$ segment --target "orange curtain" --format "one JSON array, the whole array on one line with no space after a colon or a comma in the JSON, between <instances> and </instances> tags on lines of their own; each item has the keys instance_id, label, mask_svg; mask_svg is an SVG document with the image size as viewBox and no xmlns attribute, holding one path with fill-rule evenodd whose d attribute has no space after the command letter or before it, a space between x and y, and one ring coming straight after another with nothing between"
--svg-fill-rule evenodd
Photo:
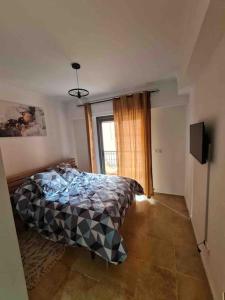
<instances>
[{"instance_id":1,"label":"orange curtain","mask_svg":"<svg viewBox=\"0 0 225 300\"><path fill-rule=\"evenodd\" d=\"M132 94L131 96L122 96L118 99L114 99L113 104L114 117L116 137L117 155L118 175L132 178L138 181L143 187L147 196L151 196L153 193L152 168L151 138L151 110L150 93L148 92Z\"/></svg>"},{"instance_id":2,"label":"orange curtain","mask_svg":"<svg viewBox=\"0 0 225 300\"><path fill-rule=\"evenodd\" d=\"M88 148L90 164L90 171L94 173L96 173L97 169L96 164L95 152L94 145L94 138L93 131L92 118L92 114L91 105L89 104L85 104L84 109L85 107L86 130L87 132L87 134Z\"/></svg>"}]
</instances>

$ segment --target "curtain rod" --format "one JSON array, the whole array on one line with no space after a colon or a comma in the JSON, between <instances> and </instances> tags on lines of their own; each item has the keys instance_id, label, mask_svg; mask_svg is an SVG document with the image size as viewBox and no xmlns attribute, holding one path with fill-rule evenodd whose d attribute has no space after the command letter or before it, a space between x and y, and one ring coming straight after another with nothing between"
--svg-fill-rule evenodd
<instances>
[{"instance_id":1,"label":"curtain rod","mask_svg":"<svg viewBox=\"0 0 225 300\"><path fill-rule=\"evenodd\" d=\"M85 103L85 104L80 104L76 106L79 107L86 106L84 105L87 104L96 104L105 102L112 101L114 99L120 98L120 97L125 95L119 95L121 96L110 97L111 98L102 99L90 102ZM151 90L147 92L153 93L157 93L161 90L157 89L155 90ZM132 93L130 94L127 95L130 96L134 94L135 93Z\"/></svg>"}]
</instances>

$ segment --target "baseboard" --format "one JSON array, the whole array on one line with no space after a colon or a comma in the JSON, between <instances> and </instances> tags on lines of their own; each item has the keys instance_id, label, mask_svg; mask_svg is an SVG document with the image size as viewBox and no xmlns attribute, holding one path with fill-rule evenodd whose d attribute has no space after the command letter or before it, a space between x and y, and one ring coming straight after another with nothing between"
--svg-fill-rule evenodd
<instances>
[{"instance_id":1,"label":"baseboard","mask_svg":"<svg viewBox=\"0 0 225 300\"><path fill-rule=\"evenodd\" d=\"M208 266L206 260L206 255L208 255L204 253L204 249L201 253L201 258L203 265L208 281L212 294L214 300L220 300L222 299L222 295L218 295L218 293L216 291L215 284L213 279L208 268Z\"/></svg>"},{"instance_id":2,"label":"baseboard","mask_svg":"<svg viewBox=\"0 0 225 300\"><path fill-rule=\"evenodd\" d=\"M212 295L214 300L221 300L221 297L223 296L217 294L214 281L212 277L208 268L208 266L206 260L206 255L207 255L203 250L200 255L202 262L208 281L211 291ZM188 210L191 223L195 237L196 243L197 246L197 241L195 229L192 220L192 216L190 215L190 211ZM188 209L186 198L184 197L187 209Z\"/></svg>"},{"instance_id":3,"label":"baseboard","mask_svg":"<svg viewBox=\"0 0 225 300\"><path fill-rule=\"evenodd\" d=\"M200 254L201 260L206 274L212 295L214 300L221 300L221 295L220 297L216 291L215 284L213 279L208 268L208 266L206 260L206 255L208 254L205 254L204 249ZM194 234L195 235L196 245L197 247L197 241L195 229L192 220L192 216L190 216L190 211L189 213L190 219ZM187 207L186 198L185 200L186 205Z\"/></svg>"}]
</instances>

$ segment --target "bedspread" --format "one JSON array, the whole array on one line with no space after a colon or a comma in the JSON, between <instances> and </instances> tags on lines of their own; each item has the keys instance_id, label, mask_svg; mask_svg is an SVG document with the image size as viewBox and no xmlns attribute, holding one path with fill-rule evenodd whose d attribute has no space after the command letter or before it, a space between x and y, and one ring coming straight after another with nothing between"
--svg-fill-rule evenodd
<instances>
[{"instance_id":1,"label":"bedspread","mask_svg":"<svg viewBox=\"0 0 225 300\"><path fill-rule=\"evenodd\" d=\"M118 230L122 224L127 210L133 201L136 194L142 194L144 189L134 180L127 178L116 176L108 176L100 174L96 174L81 172L69 182L67 187L54 193L43 196L40 187L29 179L12 194L16 209L21 217L29 226L34 228L47 238L54 241L68 244L73 246L77 245L86 247L109 262L117 264L123 262L127 256L127 250L123 239Z\"/></svg>"}]
</instances>

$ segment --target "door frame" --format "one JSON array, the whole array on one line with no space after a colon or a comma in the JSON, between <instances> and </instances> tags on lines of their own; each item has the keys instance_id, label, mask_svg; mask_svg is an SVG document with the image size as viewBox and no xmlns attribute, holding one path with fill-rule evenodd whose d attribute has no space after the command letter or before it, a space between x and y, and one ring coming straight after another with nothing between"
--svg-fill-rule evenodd
<instances>
[{"instance_id":1,"label":"door frame","mask_svg":"<svg viewBox=\"0 0 225 300\"><path fill-rule=\"evenodd\" d=\"M104 147L103 140L102 127L102 123L106 121L114 121L114 116L112 115L106 115L108 116L104 116L96 117L97 131L98 142L99 154L100 169L101 173L105 174L106 173L105 168L105 164Z\"/></svg>"}]
</instances>

